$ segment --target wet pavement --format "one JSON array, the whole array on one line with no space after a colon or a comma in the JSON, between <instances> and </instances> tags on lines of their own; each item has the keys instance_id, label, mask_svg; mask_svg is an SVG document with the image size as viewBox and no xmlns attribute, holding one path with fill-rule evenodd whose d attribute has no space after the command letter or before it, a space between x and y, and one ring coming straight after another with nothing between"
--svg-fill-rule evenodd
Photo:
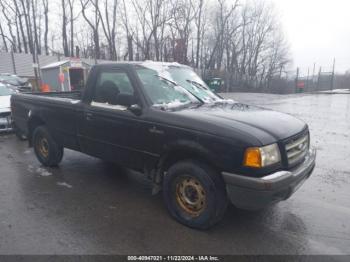
<instances>
[{"instance_id":1,"label":"wet pavement","mask_svg":"<svg viewBox=\"0 0 350 262\"><path fill-rule=\"evenodd\" d=\"M350 95L343 94L335 95L322 94L285 96L260 94L233 94L227 96L237 100L289 113L309 123L311 134L311 143L318 149L317 166L312 176L290 199L260 212L241 211L230 207L222 223L207 231L199 231L187 228L179 224L169 216L162 201L161 195L152 196L150 186L142 175L121 169L97 159L67 150L59 168L53 169L41 167L27 143L17 140L14 135L0 135L0 254L196 254L350 254Z\"/></svg>"}]
</instances>

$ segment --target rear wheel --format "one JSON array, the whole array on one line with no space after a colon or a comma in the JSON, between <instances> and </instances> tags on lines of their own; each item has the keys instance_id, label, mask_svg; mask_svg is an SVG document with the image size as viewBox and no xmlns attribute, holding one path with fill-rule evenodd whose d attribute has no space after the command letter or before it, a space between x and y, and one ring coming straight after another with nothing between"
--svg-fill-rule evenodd
<instances>
[{"instance_id":1,"label":"rear wheel","mask_svg":"<svg viewBox=\"0 0 350 262\"><path fill-rule=\"evenodd\" d=\"M57 144L55 140L52 138L47 129L45 126L39 126L34 130L33 135L33 144L35 153L39 161L45 166L50 166L48 167L56 166L60 163L63 157L63 147Z\"/></svg>"},{"instance_id":2,"label":"rear wheel","mask_svg":"<svg viewBox=\"0 0 350 262\"><path fill-rule=\"evenodd\" d=\"M167 207L170 213L176 220L185 225L193 228L202 229L206 229L212 226L221 220L226 210L228 202L227 200L225 184L220 175L213 169L209 166L201 162L192 160L186 160L174 164L169 170L163 180L163 196Z\"/></svg>"}]
</instances>

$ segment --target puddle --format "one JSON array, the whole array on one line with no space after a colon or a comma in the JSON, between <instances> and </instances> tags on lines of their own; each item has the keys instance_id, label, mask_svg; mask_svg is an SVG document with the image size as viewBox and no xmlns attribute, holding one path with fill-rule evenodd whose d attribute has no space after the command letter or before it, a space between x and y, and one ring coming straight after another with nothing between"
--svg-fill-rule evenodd
<instances>
[{"instance_id":1,"label":"puddle","mask_svg":"<svg viewBox=\"0 0 350 262\"><path fill-rule=\"evenodd\" d=\"M72 188L73 186L65 182L57 182L56 184L59 186L67 187L68 188Z\"/></svg>"}]
</instances>

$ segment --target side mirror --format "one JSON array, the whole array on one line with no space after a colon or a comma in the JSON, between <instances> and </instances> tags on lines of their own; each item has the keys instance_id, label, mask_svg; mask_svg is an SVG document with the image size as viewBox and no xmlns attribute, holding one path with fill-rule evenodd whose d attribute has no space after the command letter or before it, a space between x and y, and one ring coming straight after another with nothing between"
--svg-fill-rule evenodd
<instances>
[{"instance_id":1,"label":"side mirror","mask_svg":"<svg viewBox=\"0 0 350 262\"><path fill-rule=\"evenodd\" d=\"M138 104L135 104L131 105L128 109L133 113L138 116L142 114L142 109Z\"/></svg>"}]
</instances>

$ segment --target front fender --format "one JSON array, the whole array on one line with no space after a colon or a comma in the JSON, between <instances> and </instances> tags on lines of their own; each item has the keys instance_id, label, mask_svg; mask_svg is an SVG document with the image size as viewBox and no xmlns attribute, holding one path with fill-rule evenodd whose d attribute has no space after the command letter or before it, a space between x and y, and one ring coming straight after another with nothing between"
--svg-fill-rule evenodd
<instances>
[{"instance_id":1,"label":"front fender","mask_svg":"<svg viewBox=\"0 0 350 262\"><path fill-rule=\"evenodd\" d=\"M215 157L209 149L203 145L197 142L188 140L181 139L170 143L165 145L158 164L158 169L165 171L172 164L177 161L186 159L193 158L204 161L214 166L215 166Z\"/></svg>"}]
</instances>

